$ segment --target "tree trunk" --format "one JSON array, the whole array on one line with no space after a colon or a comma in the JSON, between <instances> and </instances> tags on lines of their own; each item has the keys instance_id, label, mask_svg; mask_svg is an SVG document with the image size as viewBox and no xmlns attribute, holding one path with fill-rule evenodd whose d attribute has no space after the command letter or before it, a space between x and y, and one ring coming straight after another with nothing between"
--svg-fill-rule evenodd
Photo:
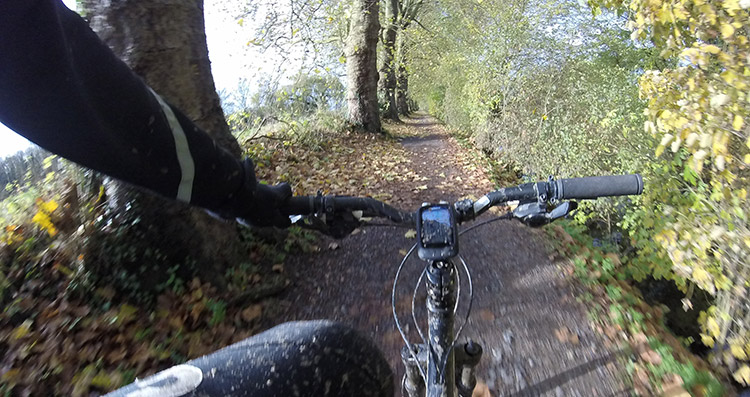
<instances>
[{"instance_id":1,"label":"tree trunk","mask_svg":"<svg viewBox=\"0 0 750 397\"><path fill-rule=\"evenodd\" d=\"M407 56L406 51L407 53L406 45L404 41L403 34L398 36L397 47L397 54L396 58L397 64L397 77L396 98L398 113L401 115L408 115L412 112L409 105L408 92L408 71L406 65Z\"/></svg>"},{"instance_id":2,"label":"tree trunk","mask_svg":"<svg viewBox=\"0 0 750 397\"><path fill-rule=\"evenodd\" d=\"M383 62L381 66L379 85L380 95L385 101L385 106L384 117L398 122L399 118L396 100L396 90L397 84L395 62L395 47L398 28L399 0L386 0L385 18L387 26L383 36Z\"/></svg>"},{"instance_id":3,"label":"tree trunk","mask_svg":"<svg viewBox=\"0 0 750 397\"><path fill-rule=\"evenodd\" d=\"M205 34L202 0L84 0L82 4L91 27L109 47L166 100L180 109L219 144L239 158L241 150L231 133L224 117L211 73ZM119 182L111 180L105 184L114 232L103 232L99 241L91 246L91 252L102 271L125 269L130 276L135 276L141 289L152 288L165 281L169 269L184 279L197 275L207 281L222 284L225 265L238 262L242 254L237 227L213 219L203 211L178 202L166 199ZM131 254L116 255L124 244Z\"/></svg>"},{"instance_id":4,"label":"tree trunk","mask_svg":"<svg viewBox=\"0 0 750 397\"><path fill-rule=\"evenodd\" d=\"M378 109L377 90L378 81L377 58L377 47L379 26L379 0L354 0L350 18L349 33L346 41L347 85L348 118L353 125L368 132L378 133L382 132Z\"/></svg>"}]
</instances>

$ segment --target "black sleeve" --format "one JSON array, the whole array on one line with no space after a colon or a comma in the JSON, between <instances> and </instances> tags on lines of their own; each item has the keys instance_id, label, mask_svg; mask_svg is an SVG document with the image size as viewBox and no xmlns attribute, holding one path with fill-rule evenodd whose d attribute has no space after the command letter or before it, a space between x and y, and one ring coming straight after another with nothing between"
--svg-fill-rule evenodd
<instances>
[{"instance_id":1,"label":"black sleeve","mask_svg":"<svg viewBox=\"0 0 750 397\"><path fill-rule=\"evenodd\" d=\"M130 183L144 187L165 196L182 200L210 209L220 208L227 198L242 187L244 175L241 163L216 143L177 109L165 103L108 48L76 13L69 10L58 0L0 0L0 122L47 150L85 166Z\"/></svg>"}]
</instances>

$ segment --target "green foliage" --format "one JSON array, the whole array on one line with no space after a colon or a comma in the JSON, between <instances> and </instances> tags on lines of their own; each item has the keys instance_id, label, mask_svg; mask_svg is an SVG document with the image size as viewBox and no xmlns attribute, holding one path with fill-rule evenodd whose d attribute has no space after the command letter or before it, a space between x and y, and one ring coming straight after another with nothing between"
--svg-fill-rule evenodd
<instances>
[{"instance_id":1,"label":"green foliage","mask_svg":"<svg viewBox=\"0 0 750 397\"><path fill-rule=\"evenodd\" d=\"M635 45L623 29L624 19L608 13L592 21L588 10L569 4L537 2L449 2L432 7L422 22L430 31L414 30L413 38L421 43L421 54L411 64L411 96L449 125L471 133L476 144L503 162L514 164L533 179L544 179L549 175L564 177L640 172L645 163L653 161L654 138L642 128L644 103L639 97L637 75L645 68L665 64L653 48ZM603 220L613 226L617 222L628 204L627 198L584 203L578 215L581 222Z\"/></svg>"},{"instance_id":2,"label":"green foliage","mask_svg":"<svg viewBox=\"0 0 750 397\"><path fill-rule=\"evenodd\" d=\"M627 365L628 373L634 377L633 381L637 383L636 368L646 369L649 390L646 394L656 394L653 390L658 390L663 380L674 374L680 377L686 390L702 390L705 396L724 396L724 388L712 373L696 365L685 351L685 347L678 344L679 353L665 341L673 338L667 331L660 313L652 310L644 311L645 305L638 291L633 287L614 278L602 276L604 267L618 267L619 257L601 247L592 247L592 239L581 224L569 221L562 221L555 225L546 228L559 253L572 258L574 270L572 274L593 292L586 292L582 298L589 310L589 318L602 327L615 329L626 333L638 354L631 356L631 360ZM638 344L641 339L646 341L646 335L654 335L648 338L649 350ZM736 346L732 351L745 353L745 348ZM648 353L648 359L642 358Z\"/></svg>"},{"instance_id":3,"label":"green foliage","mask_svg":"<svg viewBox=\"0 0 750 397\"><path fill-rule=\"evenodd\" d=\"M703 370L698 370L695 366L690 363L682 363L675 358L672 347L655 338L649 338L649 343L652 349L657 352L662 359L659 365L648 364L648 368L653 379L657 380L662 379L665 375L674 374L679 375L682 380L686 390L693 390L696 386L700 385L704 396L709 397L717 397L724 396L725 391L723 386L710 372Z\"/></svg>"},{"instance_id":4,"label":"green foliage","mask_svg":"<svg viewBox=\"0 0 750 397\"><path fill-rule=\"evenodd\" d=\"M216 300L210 299L206 301L206 306L211 313L211 317L209 321L209 326L213 327L222 322L223 322L226 315L226 303L221 300Z\"/></svg>"},{"instance_id":5,"label":"green foliage","mask_svg":"<svg viewBox=\"0 0 750 397\"><path fill-rule=\"evenodd\" d=\"M591 1L596 11L601 6L627 9L630 14L628 26L632 31L632 38L650 42L669 63L666 67L646 71L639 80L640 94L647 102L645 130L658 140L655 150L656 155L666 157L666 165L652 165L653 181L642 200L643 206L630 215L627 225L640 251L634 267L636 276L641 277L650 272L659 277L671 277L683 284L692 283L716 297L716 306L702 316L703 342L708 345L743 344L750 342L747 303L748 274L746 260L750 252L750 231L747 227L747 165L750 160L750 139L745 121L750 114L747 93L750 82L747 61L750 50L747 27L750 22L750 3L745 1L663 0L658 1L632 0L627 2ZM750 367L739 364L748 358L731 355L717 360L740 382L750 384Z\"/></svg>"}]
</instances>

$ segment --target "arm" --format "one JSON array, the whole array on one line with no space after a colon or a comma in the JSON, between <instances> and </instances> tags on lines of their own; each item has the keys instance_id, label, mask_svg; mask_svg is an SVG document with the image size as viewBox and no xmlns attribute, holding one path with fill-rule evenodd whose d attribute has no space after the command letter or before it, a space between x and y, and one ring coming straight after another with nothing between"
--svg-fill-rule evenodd
<instances>
[{"instance_id":1,"label":"arm","mask_svg":"<svg viewBox=\"0 0 750 397\"><path fill-rule=\"evenodd\" d=\"M85 166L130 183L144 187L167 197L174 198L230 216L243 216L235 213L238 198L253 199L256 183L251 164L244 165L222 148L177 109L168 104L154 92L119 59L97 36L80 16L69 10L58 0L0 0L0 121L33 142L52 152Z\"/></svg>"}]
</instances>

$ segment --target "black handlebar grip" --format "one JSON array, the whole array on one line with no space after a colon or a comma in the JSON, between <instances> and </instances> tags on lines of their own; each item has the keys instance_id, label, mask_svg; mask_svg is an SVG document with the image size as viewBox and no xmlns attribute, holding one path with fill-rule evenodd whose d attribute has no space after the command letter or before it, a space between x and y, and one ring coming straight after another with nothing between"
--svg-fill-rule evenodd
<instances>
[{"instance_id":1,"label":"black handlebar grip","mask_svg":"<svg viewBox=\"0 0 750 397\"><path fill-rule=\"evenodd\" d=\"M631 174L629 175L599 176L565 179L561 179L553 182L556 184L557 199L595 199L599 197L611 196L638 195L642 193L644 185L641 175L637 174Z\"/></svg>"},{"instance_id":2,"label":"black handlebar grip","mask_svg":"<svg viewBox=\"0 0 750 397\"><path fill-rule=\"evenodd\" d=\"M314 201L315 196L294 196L289 198L285 204L281 208L281 212L286 215L309 215L315 211L314 206Z\"/></svg>"}]
</instances>

